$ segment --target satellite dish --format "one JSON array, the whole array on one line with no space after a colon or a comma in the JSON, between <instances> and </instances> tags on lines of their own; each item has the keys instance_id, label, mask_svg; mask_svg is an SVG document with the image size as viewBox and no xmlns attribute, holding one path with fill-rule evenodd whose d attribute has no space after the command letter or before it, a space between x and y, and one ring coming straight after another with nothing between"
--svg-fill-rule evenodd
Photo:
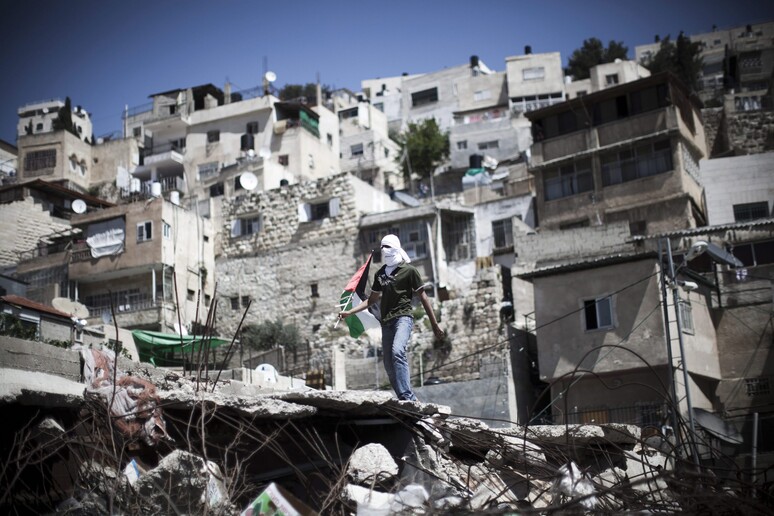
<instances>
[{"instance_id":1,"label":"satellite dish","mask_svg":"<svg viewBox=\"0 0 774 516\"><path fill-rule=\"evenodd\" d=\"M86 212L87 208L87 206L85 202L81 199L77 199L72 202L71 207L72 211L78 214L81 214Z\"/></svg>"},{"instance_id":2,"label":"satellite dish","mask_svg":"<svg viewBox=\"0 0 774 516\"><path fill-rule=\"evenodd\" d=\"M88 308L84 305L78 302L62 297L57 297L52 300L52 306L56 309L67 314L75 317L78 319L83 319L89 316Z\"/></svg>"},{"instance_id":3,"label":"satellite dish","mask_svg":"<svg viewBox=\"0 0 774 516\"><path fill-rule=\"evenodd\" d=\"M258 180L254 173L246 172L239 177L240 184L244 189L249 190L253 190L258 186Z\"/></svg>"},{"instance_id":4,"label":"satellite dish","mask_svg":"<svg viewBox=\"0 0 774 516\"><path fill-rule=\"evenodd\" d=\"M271 83L275 81L276 81L277 77L275 73L271 71L267 71L264 76L264 77L267 81Z\"/></svg>"},{"instance_id":5,"label":"satellite dish","mask_svg":"<svg viewBox=\"0 0 774 516\"><path fill-rule=\"evenodd\" d=\"M102 312L101 317L103 323L107 325L111 323L112 321L112 316L110 312L106 310Z\"/></svg>"},{"instance_id":6,"label":"satellite dish","mask_svg":"<svg viewBox=\"0 0 774 516\"><path fill-rule=\"evenodd\" d=\"M42 108L42 112L45 114L46 114L50 111L49 110L47 107L43 107L45 108Z\"/></svg>"},{"instance_id":7,"label":"satellite dish","mask_svg":"<svg viewBox=\"0 0 774 516\"><path fill-rule=\"evenodd\" d=\"M262 147L259 151L259 156L263 159L269 159L271 156L271 151L270 149L266 147Z\"/></svg>"}]
</instances>

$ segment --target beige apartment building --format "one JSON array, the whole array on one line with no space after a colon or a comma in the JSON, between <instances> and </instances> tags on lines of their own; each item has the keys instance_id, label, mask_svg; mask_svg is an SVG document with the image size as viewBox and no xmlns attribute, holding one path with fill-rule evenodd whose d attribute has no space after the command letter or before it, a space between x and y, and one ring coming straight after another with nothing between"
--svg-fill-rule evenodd
<instances>
[{"instance_id":1,"label":"beige apartment building","mask_svg":"<svg viewBox=\"0 0 774 516\"><path fill-rule=\"evenodd\" d=\"M564 103L528 113L534 140L530 170L535 177L537 211L540 228L547 230L592 226L621 221L629 223L633 234L651 233L706 224L706 212L699 176L699 160L707 155L704 134L699 107L691 101L681 84L668 74L660 74L569 100Z\"/></svg>"},{"instance_id":2,"label":"beige apartment building","mask_svg":"<svg viewBox=\"0 0 774 516\"><path fill-rule=\"evenodd\" d=\"M213 295L214 281L213 231L209 221L158 196L146 200L87 210L70 218L70 229L44 245L42 250L25 257L16 266L16 276L23 278L49 277L49 287L42 285L37 301L50 304L55 297L65 297L85 305L88 310L87 323L94 325L114 320L122 328L175 332L180 324L189 331L199 322L203 322Z\"/></svg>"}]
</instances>

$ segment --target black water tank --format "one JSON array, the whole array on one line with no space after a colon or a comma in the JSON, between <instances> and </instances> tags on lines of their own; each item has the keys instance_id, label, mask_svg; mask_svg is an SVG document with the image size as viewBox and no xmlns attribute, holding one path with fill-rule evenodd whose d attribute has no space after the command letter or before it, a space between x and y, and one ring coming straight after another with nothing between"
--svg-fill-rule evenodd
<instances>
[{"instance_id":1,"label":"black water tank","mask_svg":"<svg viewBox=\"0 0 774 516\"><path fill-rule=\"evenodd\" d=\"M530 55L532 52L532 48L530 45L526 45L524 48L524 51L525 55Z\"/></svg>"},{"instance_id":2,"label":"black water tank","mask_svg":"<svg viewBox=\"0 0 774 516\"><path fill-rule=\"evenodd\" d=\"M288 180L286 179L281 179L280 183L280 187L287 187L289 184Z\"/></svg>"},{"instance_id":3,"label":"black water tank","mask_svg":"<svg viewBox=\"0 0 774 516\"><path fill-rule=\"evenodd\" d=\"M241 145L240 146L240 150L247 150L254 149L254 135L248 133L242 135L240 141Z\"/></svg>"},{"instance_id":4,"label":"black water tank","mask_svg":"<svg viewBox=\"0 0 774 516\"><path fill-rule=\"evenodd\" d=\"M475 68L479 66L479 60L478 56L474 55L471 55L470 58L470 66L471 68Z\"/></svg>"},{"instance_id":5,"label":"black water tank","mask_svg":"<svg viewBox=\"0 0 774 516\"><path fill-rule=\"evenodd\" d=\"M483 156L479 154L471 154L469 157L469 168L474 169L478 168L482 168Z\"/></svg>"}]
</instances>

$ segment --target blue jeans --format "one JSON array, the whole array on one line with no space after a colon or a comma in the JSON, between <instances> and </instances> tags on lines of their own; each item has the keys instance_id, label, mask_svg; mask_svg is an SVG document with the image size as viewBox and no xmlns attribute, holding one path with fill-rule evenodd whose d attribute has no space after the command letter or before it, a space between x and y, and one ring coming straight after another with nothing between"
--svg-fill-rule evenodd
<instances>
[{"instance_id":1,"label":"blue jeans","mask_svg":"<svg viewBox=\"0 0 774 516\"><path fill-rule=\"evenodd\" d=\"M413 316L401 316L382 323L382 346L384 366L391 384L399 400L417 400L411 388L408 362L407 357L407 349L414 323Z\"/></svg>"}]
</instances>

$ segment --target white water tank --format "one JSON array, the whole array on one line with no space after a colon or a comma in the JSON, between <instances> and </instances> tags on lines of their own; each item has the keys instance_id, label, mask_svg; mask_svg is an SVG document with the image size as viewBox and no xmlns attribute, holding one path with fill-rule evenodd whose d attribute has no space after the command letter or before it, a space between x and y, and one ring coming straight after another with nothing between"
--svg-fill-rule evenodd
<instances>
[{"instance_id":1,"label":"white water tank","mask_svg":"<svg viewBox=\"0 0 774 516\"><path fill-rule=\"evenodd\" d=\"M140 192L141 190L141 180L138 178L131 178L130 181L130 192Z\"/></svg>"},{"instance_id":2,"label":"white water tank","mask_svg":"<svg viewBox=\"0 0 774 516\"><path fill-rule=\"evenodd\" d=\"M161 184L160 182L153 182L151 186L151 195L154 197L160 197L162 193L162 189Z\"/></svg>"},{"instance_id":3,"label":"white water tank","mask_svg":"<svg viewBox=\"0 0 774 516\"><path fill-rule=\"evenodd\" d=\"M180 198L179 196L179 192L177 191L171 191L170 193L169 200L172 204L179 205Z\"/></svg>"}]
</instances>

